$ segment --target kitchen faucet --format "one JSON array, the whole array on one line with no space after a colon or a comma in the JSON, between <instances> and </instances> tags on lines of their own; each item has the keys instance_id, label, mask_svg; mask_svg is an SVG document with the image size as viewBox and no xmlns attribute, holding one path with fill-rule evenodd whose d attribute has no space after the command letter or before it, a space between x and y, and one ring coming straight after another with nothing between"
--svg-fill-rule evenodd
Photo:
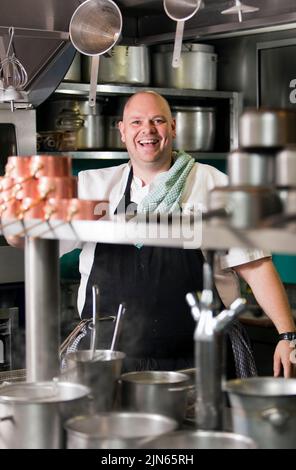
<instances>
[{"instance_id":1,"label":"kitchen faucet","mask_svg":"<svg viewBox=\"0 0 296 470\"><path fill-rule=\"evenodd\" d=\"M222 383L224 379L225 370L224 343L223 333L233 319L246 310L246 300L242 298L238 298L231 304L229 309L224 309L219 313L219 305L213 284L214 280L213 269L214 251L208 252L208 260L205 260L203 268L204 287L199 302L194 293L187 293L186 299L191 309L193 317L197 324L194 335L195 349L196 391L196 422L197 428L207 430L222 430L223 426L223 398Z\"/></svg>"}]
</instances>

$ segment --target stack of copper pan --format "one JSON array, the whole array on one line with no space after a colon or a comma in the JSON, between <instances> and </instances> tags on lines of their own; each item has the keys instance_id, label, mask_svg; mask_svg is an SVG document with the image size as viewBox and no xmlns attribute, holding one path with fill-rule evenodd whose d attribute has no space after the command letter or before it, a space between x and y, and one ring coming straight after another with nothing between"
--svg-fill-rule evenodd
<instances>
[{"instance_id":1,"label":"stack of copper pan","mask_svg":"<svg viewBox=\"0 0 296 470\"><path fill-rule=\"evenodd\" d=\"M58 219L65 222L70 222L74 219L83 220L97 220L106 214L107 201L77 200L77 183L76 178L72 176L71 165L71 158L62 156L36 155L34 156L9 156L4 176L0 178L0 213L2 228L9 221L13 220L40 219L46 221L53 219Z\"/></svg>"}]
</instances>

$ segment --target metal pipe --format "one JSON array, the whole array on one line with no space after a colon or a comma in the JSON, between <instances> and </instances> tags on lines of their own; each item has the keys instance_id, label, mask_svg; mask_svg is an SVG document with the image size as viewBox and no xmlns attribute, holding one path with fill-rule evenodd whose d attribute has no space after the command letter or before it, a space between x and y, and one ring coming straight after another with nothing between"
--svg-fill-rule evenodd
<instances>
[{"instance_id":1,"label":"metal pipe","mask_svg":"<svg viewBox=\"0 0 296 470\"><path fill-rule=\"evenodd\" d=\"M26 304L26 358L27 382L45 381L50 380L59 374L59 356L58 354L60 341L60 309L59 286L59 241L55 240L37 239L26 237L25 246L25 282Z\"/></svg>"}]
</instances>

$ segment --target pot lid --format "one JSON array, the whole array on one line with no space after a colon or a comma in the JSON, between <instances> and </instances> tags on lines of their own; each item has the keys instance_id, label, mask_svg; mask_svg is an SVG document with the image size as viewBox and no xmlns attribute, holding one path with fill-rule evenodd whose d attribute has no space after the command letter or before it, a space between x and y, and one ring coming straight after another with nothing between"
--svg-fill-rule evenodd
<instances>
[{"instance_id":1,"label":"pot lid","mask_svg":"<svg viewBox=\"0 0 296 470\"><path fill-rule=\"evenodd\" d=\"M89 388L80 384L72 383L48 381L50 382L22 383L18 383L6 386L1 389L0 399L0 403L32 404L53 403L75 400L83 397L89 394Z\"/></svg>"}]
</instances>

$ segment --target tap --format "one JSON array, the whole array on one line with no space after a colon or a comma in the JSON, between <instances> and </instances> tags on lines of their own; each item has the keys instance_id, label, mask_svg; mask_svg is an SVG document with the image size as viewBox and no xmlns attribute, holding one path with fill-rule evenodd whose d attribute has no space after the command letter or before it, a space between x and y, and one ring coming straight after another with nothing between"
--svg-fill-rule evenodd
<instances>
[{"instance_id":1,"label":"tap","mask_svg":"<svg viewBox=\"0 0 296 470\"><path fill-rule=\"evenodd\" d=\"M217 314L217 304L215 300L214 290L211 286L210 277L212 277L211 270L209 264L205 262L204 271L204 277L206 277L205 287L202 292L199 303L194 293L187 293L186 299L191 309L193 317L197 324L194 334L195 350L196 390L196 424L198 428L206 430L223 430L223 397L222 384L225 372L224 341L224 331L234 318L246 310L246 300L242 298L237 298L231 305L229 309L225 309Z\"/></svg>"}]
</instances>

